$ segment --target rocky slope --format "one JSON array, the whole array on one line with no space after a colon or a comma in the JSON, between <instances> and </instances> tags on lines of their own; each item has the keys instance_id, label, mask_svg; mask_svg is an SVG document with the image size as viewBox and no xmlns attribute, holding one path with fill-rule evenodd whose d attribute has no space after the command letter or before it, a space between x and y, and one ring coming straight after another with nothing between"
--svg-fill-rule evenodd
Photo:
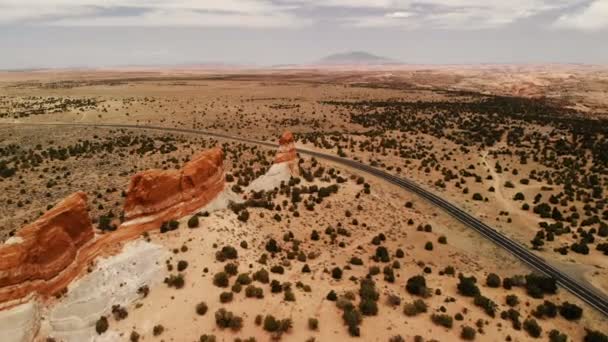
<instances>
[{"instance_id":1,"label":"rocky slope","mask_svg":"<svg viewBox=\"0 0 608 342\"><path fill-rule=\"evenodd\" d=\"M114 231L96 235L89 215L86 194L81 191L70 195L34 222L20 230L0 248L0 309L5 322L13 322L2 329L10 341L29 341L41 329L46 335L53 334L68 340L88 340L96 318L110 310L110 300L126 305L136 297L139 287L159 281L155 275L162 257L169 253L163 248L144 241L137 245L127 243L150 230L157 230L163 224L198 212L225 209L230 201L243 200L226 188L223 161L224 154L220 148L213 148L197 154L179 170L147 170L134 175L127 190L124 208L124 222ZM292 169L297 170L295 146L292 133L284 133L281 139L274 166L280 166L285 172L281 179L291 177ZM61 298L65 293L69 294L65 299ZM61 300L53 300L53 295Z\"/></svg>"}]
</instances>

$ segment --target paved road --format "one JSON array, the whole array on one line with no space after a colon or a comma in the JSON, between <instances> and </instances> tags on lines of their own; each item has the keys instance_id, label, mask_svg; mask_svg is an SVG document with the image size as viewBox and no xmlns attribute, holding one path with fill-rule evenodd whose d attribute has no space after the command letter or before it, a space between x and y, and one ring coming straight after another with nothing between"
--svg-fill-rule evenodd
<instances>
[{"instance_id":1,"label":"paved road","mask_svg":"<svg viewBox=\"0 0 608 342\"><path fill-rule=\"evenodd\" d=\"M340 164L371 174L416 194L442 209L461 222L479 233L486 238L509 252L538 272L556 279L559 285L566 289L608 317L608 298L595 289L581 281L574 279L564 272L553 266L524 246L512 240L451 203L418 185L413 181L395 176L370 166L352 160L314 151L299 149L299 153L331 161ZM249 139L222 134L190 129L171 128L141 125L117 124L58 123L24 124L22 125L44 125L117 128L154 130L169 132L196 134L276 148L276 144L267 142Z\"/></svg>"}]
</instances>

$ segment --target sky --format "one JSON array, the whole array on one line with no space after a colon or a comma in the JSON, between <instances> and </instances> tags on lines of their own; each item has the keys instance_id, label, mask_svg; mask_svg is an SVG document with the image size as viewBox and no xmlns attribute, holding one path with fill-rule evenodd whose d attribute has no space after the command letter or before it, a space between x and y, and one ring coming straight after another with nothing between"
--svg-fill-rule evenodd
<instances>
[{"instance_id":1,"label":"sky","mask_svg":"<svg viewBox=\"0 0 608 342\"><path fill-rule=\"evenodd\" d=\"M217 63L259 66L313 63L330 54L352 51L364 51L406 63L422 64L535 63L569 63L608 64L608 0L0 0L0 69L125 66L130 65L165 65L207 63Z\"/></svg>"}]
</instances>

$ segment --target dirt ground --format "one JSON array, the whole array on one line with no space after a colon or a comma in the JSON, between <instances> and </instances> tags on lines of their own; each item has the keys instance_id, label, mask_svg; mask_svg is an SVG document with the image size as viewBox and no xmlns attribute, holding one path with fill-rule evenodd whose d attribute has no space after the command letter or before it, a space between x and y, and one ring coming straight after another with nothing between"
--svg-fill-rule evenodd
<instances>
[{"instance_id":1,"label":"dirt ground","mask_svg":"<svg viewBox=\"0 0 608 342\"><path fill-rule=\"evenodd\" d=\"M608 240L598 232L607 223L608 166L602 161L601 149L608 136L601 128L608 111L608 70L600 66L550 66L416 66L383 70L147 70L143 69L59 71L0 73L0 203L0 237L5 238L72 191L85 190L89 195L92 217L110 216L118 221L129 176L143 169L177 167L198 150L221 144L226 153L226 170L247 183L267 170L275 151L185 134L164 133L135 129L52 127L36 125L42 123L121 123L195 129L275 142L284 129L295 133L299 147L343 155L408 178L445 197L530 249L541 223L563 223L570 231L547 240L534 252L608 293L608 257L597 248ZM380 295L378 316L364 316L360 327L362 339L382 341L399 334L409 341L418 334L426 340L450 341L459 338L461 325L478 330L478 340L529 340L527 331L513 329L510 321L500 318L507 294L516 294L522 302L516 307L522 323L543 300L528 297L524 288L490 288L485 285L487 274L496 273L501 277L529 274L526 267L440 211L408 193L374 179L366 179L372 189L369 195L350 176L352 171L322 162L324 168L336 168L350 180L311 212L300 205L298 218L288 211L279 223L266 209L250 208L250 219L243 223L228 209L201 218L201 228L188 230L184 218L179 231L152 235L152 241L177 250L170 263L187 260L184 289L173 289L163 284L152 288L148 297L128 307L128 319L110 322L110 328L122 333L126 340L133 330L150 340L154 326L161 323L166 329L158 338L165 340L196 340L204 333L214 334L221 340L251 337L266 341L271 335L253 322L257 314L293 319L293 328L283 336L293 340L344 340L349 336L336 303L325 299L330 289L341 295L358 290L371 265L386 266L371 259L377 247L369 242L380 233L387 235L383 245L393 254L399 247L405 251L393 283L382 280L382 273L374 278ZM292 284L297 301L284 302L283 293L273 294L267 284L253 283L264 288L264 299L245 298L244 289L228 304L219 303L219 294L227 290L213 286L212 279L225 265L215 260L216 249L229 244L238 248L239 274L284 262L285 274L271 274L271 278ZM605 330L607 320L560 288L558 294L544 298L558 304L568 301L584 308L583 320L570 322L561 317L537 319L546 337L554 327L575 340L582 340L586 328ZM513 101L519 106L569 112L564 115L584 123L584 134L564 118L513 116L502 118L470 103L486 103L495 99ZM316 258L307 261L312 273L301 273L303 263L282 254L262 265L258 261L270 236L286 247L282 235L290 230L306 252L314 252ZM417 299L404 289L407 278L423 273L429 287L442 293L424 299L429 310L412 318L403 314L403 304ZM457 293L459 273L475 276L482 293L498 305L496 318L491 318L469 298ZM243 317L244 325L238 333L217 328L213 315L221 306ZM554 196L564 219L541 217L533 209ZM451 330L434 325L430 315L444 311L451 316L467 311ZM333 242L323 233L328 226L336 228L339 222L351 233ZM210 308L205 316L197 316L194 306L204 300ZM386 303L389 293L401 297L401 304L393 308ZM584 240L589 253L572 252L571 246ZM345 272L341 280L334 280L329 271L338 265ZM319 319L319 331L308 330L308 317ZM438 275L446 266L454 266L456 276ZM363 266L347 265L353 255L363 259ZM417 231L418 224L431 224L432 232ZM309 239L313 228L321 234L320 242ZM309 293L295 286L298 280L312 288ZM433 251L424 250L426 242L433 242ZM437 243L441 235L447 237L447 244ZM587 226L580 222L598 217ZM572 196L565 184L573 184ZM590 194L600 188L599 198ZM244 239L247 249L237 247ZM520 192L525 200L513 199ZM580 142L586 136L595 140ZM565 247L566 255L557 252Z\"/></svg>"}]
</instances>

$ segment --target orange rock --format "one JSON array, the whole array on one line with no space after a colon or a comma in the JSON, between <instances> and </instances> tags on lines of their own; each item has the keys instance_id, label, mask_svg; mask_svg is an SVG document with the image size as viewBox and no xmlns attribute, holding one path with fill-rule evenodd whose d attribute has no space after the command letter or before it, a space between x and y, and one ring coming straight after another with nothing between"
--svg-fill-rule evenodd
<instances>
[{"instance_id":1,"label":"orange rock","mask_svg":"<svg viewBox=\"0 0 608 342\"><path fill-rule=\"evenodd\" d=\"M144 231L150 227L160 227L162 222L176 219L195 212L215 198L224 189L225 179L223 164L223 151L219 148L214 148L198 154L180 169L171 171L151 170L140 172L133 177L128 188L124 209L126 222L121 226L139 225Z\"/></svg>"},{"instance_id":2,"label":"orange rock","mask_svg":"<svg viewBox=\"0 0 608 342\"><path fill-rule=\"evenodd\" d=\"M296 163L297 157L296 151L293 134L289 131L285 131L281 136L279 140L279 146L274 162L276 164L286 162L290 162L290 168L294 171L297 167Z\"/></svg>"},{"instance_id":3,"label":"orange rock","mask_svg":"<svg viewBox=\"0 0 608 342\"><path fill-rule=\"evenodd\" d=\"M36 290L37 284L50 282L74 262L80 248L94 238L94 232L88 212L86 193L78 192L67 197L37 220L19 230L13 238L14 243L0 245L0 302L21 297L22 293L28 294ZM11 289L11 287L19 285L20 289ZM7 291L11 295L4 297Z\"/></svg>"},{"instance_id":4,"label":"orange rock","mask_svg":"<svg viewBox=\"0 0 608 342\"><path fill-rule=\"evenodd\" d=\"M19 230L11 243L0 245L0 307L9 307L27 299L32 295L50 296L59 293L84 271L97 256L118 252L122 243L138 238L144 231L159 228L161 222L180 218L194 212L210 202L224 189L225 177L223 166L223 152L218 147L198 154L180 170L172 171L151 170L138 173L131 180L124 208L126 221L115 231L94 238L94 232L88 212L86 195L82 192L73 193L33 223Z\"/></svg>"}]
</instances>

